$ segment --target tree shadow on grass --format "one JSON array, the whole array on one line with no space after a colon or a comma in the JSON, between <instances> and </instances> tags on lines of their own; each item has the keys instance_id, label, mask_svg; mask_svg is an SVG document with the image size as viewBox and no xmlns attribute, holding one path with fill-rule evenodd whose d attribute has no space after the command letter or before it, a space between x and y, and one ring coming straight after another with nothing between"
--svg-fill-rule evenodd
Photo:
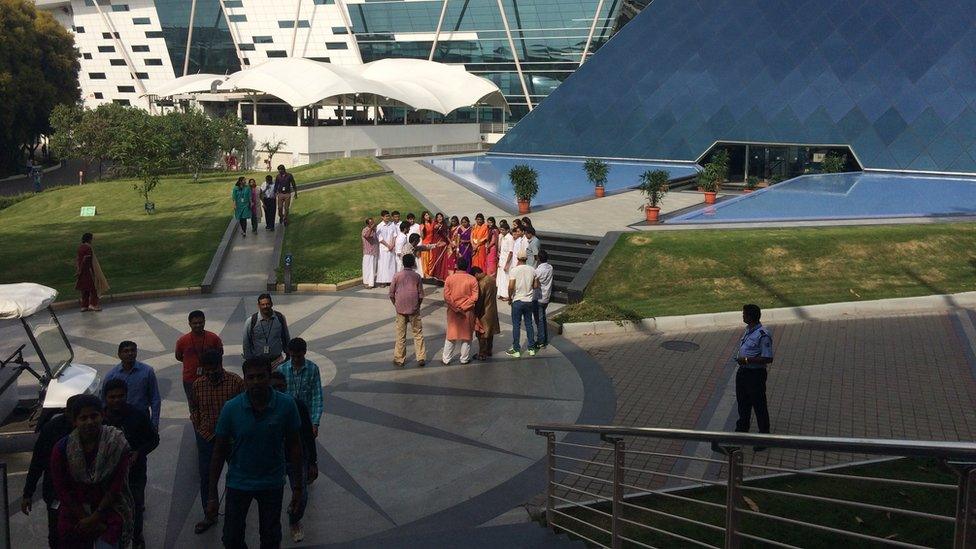
<instances>
[{"instance_id":1,"label":"tree shadow on grass","mask_svg":"<svg viewBox=\"0 0 976 549\"><path fill-rule=\"evenodd\" d=\"M775 298L787 306L797 309L797 316L804 320L811 320L810 316L802 306L794 300L774 287L763 279L751 273L745 269L739 269L739 275L750 283L759 288L769 295Z\"/></svg>"},{"instance_id":2,"label":"tree shadow on grass","mask_svg":"<svg viewBox=\"0 0 976 549\"><path fill-rule=\"evenodd\" d=\"M926 280L919 274L915 271L907 267L903 269L904 274L921 286L927 289L933 295L941 295L944 302L953 309L961 307L952 295L944 288L939 287ZM970 258L970 265L976 264L976 260Z\"/></svg>"}]
</instances>

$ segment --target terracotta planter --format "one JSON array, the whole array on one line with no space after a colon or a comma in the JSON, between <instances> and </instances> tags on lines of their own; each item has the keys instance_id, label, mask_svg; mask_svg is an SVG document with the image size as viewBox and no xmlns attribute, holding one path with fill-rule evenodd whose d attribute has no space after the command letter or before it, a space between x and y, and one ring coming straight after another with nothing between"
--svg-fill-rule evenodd
<instances>
[{"instance_id":1,"label":"terracotta planter","mask_svg":"<svg viewBox=\"0 0 976 549\"><path fill-rule=\"evenodd\" d=\"M755 190L746 188L742 191L746 194L752 193Z\"/></svg>"},{"instance_id":2,"label":"terracotta planter","mask_svg":"<svg viewBox=\"0 0 976 549\"><path fill-rule=\"evenodd\" d=\"M648 223L658 223L659 219L660 208L649 206L645 208L646 219Z\"/></svg>"},{"instance_id":3,"label":"terracotta planter","mask_svg":"<svg viewBox=\"0 0 976 549\"><path fill-rule=\"evenodd\" d=\"M531 201L518 199L518 203L519 209L519 215L523 215L531 213L530 202Z\"/></svg>"},{"instance_id":4,"label":"terracotta planter","mask_svg":"<svg viewBox=\"0 0 976 549\"><path fill-rule=\"evenodd\" d=\"M600 197L604 197L605 195L605 187L601 186L596 186L595 189L595 196L599 198Z\"/></svg>"},{"instance_id":5,"label":"terracotta planter","mask_svg":"<svg viewBox=\"0 0 976 549\"><path fill-rule=\"evenodd\" d=\"M716 200L716 192L704 192L704 203L707 204L715 204Z\"/></svg>"}]
</instances>

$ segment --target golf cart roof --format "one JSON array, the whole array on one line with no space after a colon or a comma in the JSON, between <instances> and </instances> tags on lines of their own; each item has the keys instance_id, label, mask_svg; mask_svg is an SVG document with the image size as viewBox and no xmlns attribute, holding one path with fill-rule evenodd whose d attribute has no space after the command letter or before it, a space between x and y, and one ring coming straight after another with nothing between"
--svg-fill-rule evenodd
<instances>
[{"instance_id":1,"label":"golf cart roof","mask_svg":"<svg viewBox=\"0 0 976 549\"><path fill-rule=\"evenodd\" d=\"M57 291L52 288L33 283L18 283L16 284L0 284L0 320L25 318L49 306L57 298Z\"/></svg>"}]
</instances>

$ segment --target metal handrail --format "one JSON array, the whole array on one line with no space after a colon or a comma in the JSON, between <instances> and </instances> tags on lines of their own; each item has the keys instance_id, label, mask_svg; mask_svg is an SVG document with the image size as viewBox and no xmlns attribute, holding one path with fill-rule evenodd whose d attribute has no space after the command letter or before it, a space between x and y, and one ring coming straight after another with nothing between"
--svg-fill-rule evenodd
<instances>
[{"instance_id":1,"label":"metal handrail","mask_svg":"<svg viewBox=\"0 0 976 549\"><path fill-rule=\"evenodd\" d=\"M683 440L714 443L720 446L749 446L866 454L904 457L908 456L976 460L976 443L882 439L802 436L705 431L678 429L566 424L528 424L528 428L540 433L546 432L589 433L604 436L654 438L676 440Z\"/></svg>"},{"instance_id":2,"label":"metal handrail","mask_svg":"<svg viewBox=\"0 0 976 549\"><path fill-rule=\"evenodd\" d=\"M953 548L976 547L976 443L735 433L678 429L566 424L532 424L527 427L547 439L547 467L546 520L550 526L594 542L580 533L555 522L557 516L573 520L610 537L610 548L617 549L626 542L643 547L652 546L624 535L623 526L629 525L694 544L709 547L707 543L667 530L665 526L647 524L623 513L626 508L725 534L724 549L737 549L744 540L756 541L778 547L793 548L790 544L764 538L761 532L742 532L742 517L756 517L860 540L902 547L919 547L923 546L830 526L745 508L746 499L743 490L779 497L792 497L824 504L896 514L942 523L954 523ZM876 455L880 456L937 458L957 471L959 480L957 485L809 471L743 463L743 446ZM746 484L743 472L746 468L798 474L937 490L956 490L956 517L915 510ZM669 493L689 487L655 489L644 488L625 482L627 473L644 474L726 488L722 504ZM700 503L724 513L724 522L708 523L636 504L625 499L646 495L671 497L689 502ZM626 466L627 453L675 458L722 465L721 474L713 469L704 479L673 473L670 464L661 467L669 472ZM719 459L627 449L624 437L707 443L726 459ZM554 481L556 473L599 482L612 487L612 497L601 496L582 490ZM556 467L556 459L564 459L566 464L595 465L612 469L612 480ZM556 433L580 433L600 436L602 446L556 441ZM609 524L593 524L569 513L573 507L596 511L598 517L609 519ZM597 498L590 501L572 501L553 494L556 487ZM568 446L591 450L594 455L573 457L557 454L557 446ZM610 452L613 460L609 463L595 461L597 453ZM613 505L609 512L592 508L601 503ZM570 504L555 509L556 500Z\"/></svg>"}]
</instances>

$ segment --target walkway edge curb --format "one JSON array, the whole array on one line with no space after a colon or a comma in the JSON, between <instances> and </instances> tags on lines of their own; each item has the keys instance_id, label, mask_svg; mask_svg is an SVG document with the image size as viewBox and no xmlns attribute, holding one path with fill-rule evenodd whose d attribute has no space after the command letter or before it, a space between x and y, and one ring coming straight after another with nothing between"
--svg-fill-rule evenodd
<instances>
[{"instance_id":1,"label":"walkway edge curb","mask_svg":"<svg viewBox=\"0 0 976 549\"><path fill-rule=\"evenodd\" d=\"M231 242L235 235L239 224L237 220L232 218L228 225L216 250L206 273L200 286L202 293L208 294L212 293L222 266L231 248Z\"/></svg>"},{"instance_id":2,"label":"walkway edge curb","mask_svg":"<svg viewBox=\"0 0 976 549\"><path fill-rule=\"evenodd\" d=\"M301 293L332 293L341 291L362 285L362 278L355 278L333 284L321 283L299 283L294 286L294 292ZM275 286L274 291L284 292L284 284L280 283Z\"/></svg>"},{"instance_id":3,"label":"walkway edge curb","mask_svg":"<svg viewBox=\"0 0 976 549\"><path fill-rule=\"evenodd\" d=\"M771 323L788 323L837 319L856 316L883 316L891 314L919 312L936 312L976 306L976 291L962 293L886 299L869 301L832 303L806 306L768 309L763 311L763 321ZM721 328L737 328L742 326L741 311L689 315L645 318L638 322L624 321L599 321L568 323L562 324L562 335L567 336L617 334L639 332L671 332Z\"/></svg>"},{"instance_id":4,"label":"walkway edge curb","mask_svg":"<svg viewBox=\"0 0 976 549\"><path fill-rule=\"evenodd\" d=\"M141 291L121 293L117 294L108 294L99 297L100 303L112 303L172 297L183 297L202 294L204 293L201 286L193 286L191 287ZM56 311L60 311L80 307L79 299L70 300L55 302L50 306Z\"/></svg>"}]
</instances>

